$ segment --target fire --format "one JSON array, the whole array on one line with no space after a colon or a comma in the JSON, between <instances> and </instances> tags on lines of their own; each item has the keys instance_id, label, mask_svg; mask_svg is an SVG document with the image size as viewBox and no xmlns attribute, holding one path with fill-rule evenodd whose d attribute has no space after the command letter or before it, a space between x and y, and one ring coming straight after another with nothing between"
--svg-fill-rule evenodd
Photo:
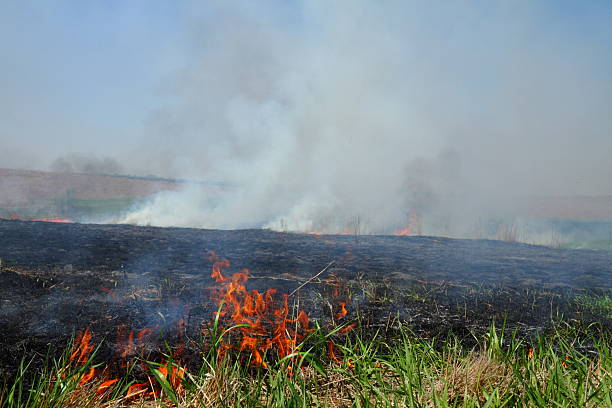
<instances>
[{"instance_id":1,"label":"fire","mask_svg":"<svg viewBox=\"0 0 612 408\"><path fill-rule=\"evenodd\" d=\"M213 297L220 309L216 318L229 316L228 324L237 326L233 334L238 337L237 346L227 343L223 347L226 351L235 348L240 352L245 352L250 355L251 364L266 367L263 357L270 349L274 349L280 360L293 352L297 344L309 330L307 315L301 311L296 319L289 319L288 294L277 295L277 289L268 289L264 294L256 290L248 291L245 284L249 276L249 269L244 269L226 278L222 273L222 268L229 267L230 263L225 259L221 259L213 252L209 258L213 263L211 276L219 286L212 289Z\"/></svg>"},{"instance_id":2,"label":"fire","mask_svg":"<svg viewBox=\"0 0 612 408\"><path fill-rule=\"evenodd\" d=\"M87 329L83 332L78 333L73 346L73 350L69 357L70 363L80 366L84 366L88 363L90 356L94 349L94 347L91 343L92 334L90 330ZM86 373L81 375L79 381L79 385L84 385L93 379L96 375L96 370L93 366Z\"/></svg>"},{"instance_id":3,"label":"fire","mask_svg":"<svg viewBox=\"0 0 612 408\"><path fill-rule=\"evenodd\" d=\"M117 342L118 352L123 361L120 365L125 370L134 365L129 359L136 353L137 349L142 347L147 337L153 334L153 329L146 328L136 332L132 330L128 331L124 325L118 326ZM182 383L186 370L174 362L165 362L154 369L142 363L143 370L152 374L156 374L165 380L178 392L183 389ZM83 333L78 334L69 359L71 363L80 366L84 366L88 363L94 348L91 344L92 332L87 328ZM119 379L107 377L110 366L108 366L101 371L92 367L78 378L79 384L82 386L100 377L105 379L101 382L96 391L97 395L103 395L119 382ZM159 397L161 392L152 375L146 374L147 381L130 385L124 395L127 400L144 396Z\"/></svg>"},{"instance_id":4,"label":"fire","mask_svg":"<svg viewBox=\"0 0 612 408\"><path fill-rule=\"evenodd\" d=\"M342 231L337 234L342 235L351 235L355 233L355 232L351 227L347 226L345 226Z\"/></svg>"},{"instance_id":5,"label":"fire","mask_svg":"<svg viewBox=\"0 0 612 408\"><path fill-rule=\"evenodd\" d=\"M416 235L420 234L420 220L418 216L415 211L411 211L409 216L409 220L408 225L404 228L394 233L397 236Z\"/></svg>"},{"instance_id":6,"label":"fire","mask_svg":"<svg viewBox=\"0 0 612 408\"><path fill-rule=\"evenodd\" d=\"M84 375L83 376L80 381L80 385L83 385L87 383L93 379L95 375L96 371L94 367L90 368L88 372Z\"/></svg>"},{"instance_id":7,"label":"fire","mask_svg":"<svg viewBox=\"0 0 612 408\"><path fill-rule=\"evenodd\" d=\"M564 368L568 368L568 363L570 359L569 358L569 354L566 353L565 358L565 362L564 360L561 364Z\"/></svg>"},{"instance_id":8,"label":"fire","mask_svg":"<svg viewBox=\"0 0 612 408\"><path fill-rule=\"evenodd\" d=\"M224 333L220 346L218 357L232 353L252 366L267 369L269 358L280 360L294 354L299 355L300 344L312 330L309 326L309 315L298 307L293 316L289 304L291 295L280 293L273 287L262 292L255 290L247 290L246 285L251 272L246 268L231 274L226 272L231 265L227 259L222 259L212 251L208 258L212 263L211 277L215 283L211 289L211 297L218 307L214 317L220 333ZM162 384L169 384L176 393L182 391L187 372L180 362L180 356L185 346L183 341L186 324L184 317L177 321L177 335L181 343L172 356L164 357L161 363L137 363L135 357L144 355L146 344L156 331L153 327L134 331L125 325L117 326L116 357L106 367L83 370L77 380L81 386L96 380L100 382L96 391L98 395L106 394L121 382L118 378L111 378L110 373L119 369L127 373L137 364L141 366L144 377L129 386L124 395L125 399L160 397L162 392ZM331 311L332 324L336 324L348 315L347 305L350 294L348 288L341 285L337 277L331 275L328 281L329 293L334 301ZM77 336L70 358L71 363L83 368L89 363L94 349L91 330L87 329ZM337 363L341 362L335 344L331 340L326 343L330 360ZM337 333L344 334L355 327L355 322L345 327ZM115 294L110 289L102 288L104 293ZM290 362L289 371L293 370L294 362Z\"/></svg>"},{"instance_id":9,"label":"fire","mask_svg":"<svg viewBox=\"0 0 612 408\"><path fill-rule=\"evenodd\" d=\"M72 220L58 217L53 217L55 218L46 218L32 219L32 221L44 222L63 223L70 223L74 222Z\"/></svg>"},{"instance_id":10,"label":"fire","mask_svg":"<svg viewBox=\"0 0 612 408\"><path fill-rule=\"evenodd\" d=\"M97 395L101 395L108 391L113 385L119 381L118 379L111 379L105 381L101 383L97 390Z\"/></svg>"},{"instance_id":11,"label":"fire","mask_svg":"<svg viewBox=\"0 0 612 408\"><path fill-rule=\"evenodd\" d=\"M179 393L182 389L182 383L186 370L183 368L175 365L171 365L169 372L167 365L162 365L157 369L161 376L166 379L171 386Z\"/></svg>"},{"instance_id":12,"label":"fire","mask_svg":"<svg viewBox=\"0 0 612 408\"><path fill-rule=\"evenodd\" d=\"M223 259L219 259L219 258L214 251L210 251L210 255L208 260L213 262L211 277L218 282L222 282L226 280L221 273L222 268L226 268L230 266L229 260Z\"/></svg>"},{"instance_id":13,"label":"fire","mask_svg":"<svg viewBox=\"0 0 612 408\"><path fill-rule=\"evenodd\" d=\"M148 388L148 384L146 383L135 383L137 384L133 384L127 389L125 398L127 399L131 399L136 397L141 396L147 392Z\"/></svg>"},{"instance_id":14,"label":"fire","mask_svg":"<svg viewBox=\"0 0 612 408\"><path fill-rule=\"evenodd\" d=\"M337 356L334 349L335 349L335 347L333 341L332 342L331 340L327 342L327 348L328 354L331 360L336 363L340 363L341 361Z\"/></svg>"},{"instance_id":15,"label":"fire","mask_svg":"<svg viewBox=\"0 0 612 408\"><path fill-rule=\"evenodd\" d=\"M223 327L234 327L223 346L224 351L234 350L247 355L251 365L266 367L263 356L272 351L279 360L297 352L298 346L308 333L313 332L309 327L309 316L302 310L298 310L296 318L289 318L289 294L279 294L276 289L268 289L265 293L257 290L247 290L246 283L250 274L247 268L228 276L223 275L223 268L230 268L230 261L220 258L212 251L208 259L213 263L211 276L218 285L211 289L213 299L219 308L215 315L215 319L223 320ZM337 322L342 319L348 314L345 301L339 303L339 309L334 316ZM333 289L332 297L340 297L340 286L336 277L332 278ZM334 362L333 343L330 349L330 356Z\"/></svg>"},{"instance_id":16,"label":"fire","mask_svg":"<svg viewBox=\"0 0 612 408\"><path fill-rule=\"evenodd\" d=\"M64 223L73 223L73 221L69 219L60 217L48 217L32 219L25 217L25 218L17 214L12 214L14 215L10 215L8 219L13 220L21 220L43 222Z\"/></svg>"},{"instance_id":17,"label":"fire","mask_svg":"<svg viewBox=\"0 0 612 408\"><path fill-rule=\"evenodd\" d=\"M90 355L94 348L90 343L92 336L91 332L88 327L83 333L79 333L76 338L74 349L69 358L70 362L74 362L78 363L82 365L87 363Z\"/></svg>"},{"instance_id":18,"label":"fire","mask_svg":"<svg viewBox=\"0 0 612 408\"><path fill-rule=\"evenodd\" d=\"M341 309L336 315L336 319L339 320L346 316L348 312L345 307L346 306L346 302L341 302L340 305Z\"/></svg>"},{"instance_id":19,"label":"fire","mask_svg":"<svg viewBox=\"0 0 612 408\"><path fill-rule=\"evenodd\" d=\"M350 225L346 225L340 229L340 227L337 228L329 227L323 230L319 230L309 229L302 231L301 232L305 234L313 236L315 238L320 238L325 235L358 235L358 229L354 226Z\"/></svg>"}]
</instances>

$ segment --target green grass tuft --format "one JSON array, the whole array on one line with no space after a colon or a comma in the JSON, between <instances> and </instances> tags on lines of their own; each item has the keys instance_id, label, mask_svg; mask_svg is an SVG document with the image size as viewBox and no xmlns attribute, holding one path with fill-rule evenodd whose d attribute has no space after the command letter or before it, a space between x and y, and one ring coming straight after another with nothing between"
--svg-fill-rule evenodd
<instances>
[{"instance_id":1,"label":"green grass tuft","mask_svg":"<svg viewBox=\"0 0 612 408\"><path fill-rule=\"evenodd\" d=\"M31 367L24 362L15 376L5 380L0 392L0 405L7 408L28 407L119 407L123 406L236 407L481 407L519 406L590 407L612 406L610 337L606 334L588 339L589 348L582 346L567 327L530 342L493 325L475 348L467 349L451 335L444 342L420 339L403 327L393 336L377 333L365 335L357 329L352 335L339 339L338 331L325 333L319 327L290 355L280 360L267 360L267 368L251 366L245 357L221 352L218 346L226 333L214 325L204 339L206 346L199 370L185 373L179 386L161 373L179 365L171 359L164 364L147 362L158 392L143 399L125 399L125 391L135 380L128 375L102 396L96 392L99 380L81 386L78 381L92 366L88 364L77 367L67 362L68 350L61 359L49 362L42 371L31 373ZM330 359L327 348L333 338L337 360Z\"/></svg>"}]
</instances>

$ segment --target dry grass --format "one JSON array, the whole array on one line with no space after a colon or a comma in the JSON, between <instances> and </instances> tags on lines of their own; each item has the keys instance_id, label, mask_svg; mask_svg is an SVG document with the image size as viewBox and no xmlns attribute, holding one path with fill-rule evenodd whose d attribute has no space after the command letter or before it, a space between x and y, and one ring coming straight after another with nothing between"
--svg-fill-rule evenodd
<instances>
[{"instance_id":1,"label":"dry grass","mask_svg":"<svg viewBox=\"0 0 612 408\"><path fill-rule=\"evenodd\" d=\"M447 365L442 371L436 387L438 393L446 392L448 396L449 401L458 402L467 399L478 400L481 404L486 401L485 393L489 393L495 390L502 394L506 394L510 389L513 379L513 375L512 368L503 363L492 358L486 353L475 353L464 359L460 359L452 358Z\"/></svg>"}]
</instances>

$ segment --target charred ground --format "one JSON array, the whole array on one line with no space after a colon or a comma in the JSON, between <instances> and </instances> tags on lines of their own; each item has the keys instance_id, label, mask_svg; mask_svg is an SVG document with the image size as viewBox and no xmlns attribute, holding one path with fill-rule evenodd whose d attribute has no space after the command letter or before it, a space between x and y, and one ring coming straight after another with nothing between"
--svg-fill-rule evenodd
<instances>
[{"instance_id":1,"label":"charred ground","mask_svg":"<svg viewBox=\"0 0 612 408\"><path fill-rule=\"evenodd\" d=\"M542 333L554 319L585 327L596 321L598 330L609 332L612 326L609 298L612 291L612 251L573 251L497 241L451 239L436 237L348 236L316 236L256 230L229 231L108 225L62 224L0 220L0 328L1 368L12 372L23 355L42 356L49 350L62 350L76 331L89 326L98 341L107 339L100 356L111 358L118 330L155 329L151 347L163 337L171 342L179 336L191 348L195 359L202 330L216 308L210 297L211 286L209 252L213 251L231 261L233 270L248 268L251 272L248 288L262 290L273 288L289 293L334 261L326 272L303 288L292 300L323 324L331 320L329 287L339 280L351 294L347 307L350 318L359 318L364 328L391 332L398 321L406 322L416 334L429 338L452 332L467 341L487 330L494 319L526 336Z\"/></svg>"}]
</instances>

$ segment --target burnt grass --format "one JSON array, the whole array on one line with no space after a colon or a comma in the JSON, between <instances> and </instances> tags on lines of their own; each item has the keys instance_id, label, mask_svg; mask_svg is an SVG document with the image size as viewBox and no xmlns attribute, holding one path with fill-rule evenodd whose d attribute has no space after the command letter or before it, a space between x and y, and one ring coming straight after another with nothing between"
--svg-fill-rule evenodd
<instances>
[{"instance_id":1,"label":"burnt grass","mask_svg":"<svg viewBox=\"0 0 612 408\"><path fill-rule=\"evenodd\" d=\"M211 250L232 263L231 272L246 268L252 272L246 288L264 291L271 287L288 294L334 261L320 277L311 281L290 299L323 326L331 326L340 300L347 301L348 320L359 320L362 333L380 332L391 340L400 322L408 326L417 337L444 339L451 333L469 346L490 329L492 322L527 338L535 338L560 323L586 335L611 333L612 321L609 299L612 294L612 251L564 250L509 242L423 237L333 235L320 237L263 230L213 230L81 224L65 224L0 220L0 372L12 373L24 356L41 362L47 354L60 354L77 331L90 327L96 342L103 342L97 358L110 361L123 346L116 332L151 328L155 332L143 342L150 353L157 353L163 341L171 348L187 345L181 359L195 362L204 346L201 338L216 309L209 289L215 285L210 276L212 263L207 257ZM589 299L607 299L603 306ZM340 297L334 296L334 288L340 287Z\"/></svg>"}]
</instances>

